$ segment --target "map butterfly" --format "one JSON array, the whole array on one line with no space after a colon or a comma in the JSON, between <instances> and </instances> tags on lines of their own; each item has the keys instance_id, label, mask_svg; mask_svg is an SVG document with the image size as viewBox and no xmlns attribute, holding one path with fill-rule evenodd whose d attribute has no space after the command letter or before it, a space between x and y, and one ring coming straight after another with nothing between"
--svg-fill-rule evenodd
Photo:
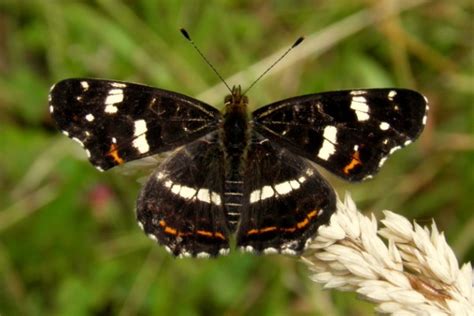
<instances>
[{"instance_id":1,"label":"map butterfly","mask_svg":"<svg viewBox=\"0 0 474 316\"><path fill-rule=\"evenodd\" d=\"M426 122L428 105L427 99L417 92L405 89L368 89L326 92L295 97L270 104L247 114L248 99L239 86L233 87L230 95L225 98L223 112L203 102L178 93L127 82L80 78L63 80L52 87L49 96L49 111L61 131L84 147L90 161L98 170L103 171L128 162L159 153L170 152L169 156L156 168L141 191L137 201L137 219L140 226L149 237L165 246L167 251L178 257L213 257L229 253L232 235L237 247L243 251L261 254L279 253L291 255L299 255L315 235L319 227L328 223L336 208L336 199L334 190L315 168L316 163L343 179L354 182L371 178L379 169L390 154L409 144L419 136Z\"/></svg>"}]
</instances>

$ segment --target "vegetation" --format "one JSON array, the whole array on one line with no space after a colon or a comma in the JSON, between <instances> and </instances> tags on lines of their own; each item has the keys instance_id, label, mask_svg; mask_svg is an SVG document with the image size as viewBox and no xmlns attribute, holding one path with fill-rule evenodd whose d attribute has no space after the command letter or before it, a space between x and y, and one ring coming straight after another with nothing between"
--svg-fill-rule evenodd
<instances>
[{"instance_id":1,"label":"vegetation","mask_svg":"<svg viewBox=\"0 0 474 316\"><path fill-rule=\"evenodd\" d=\"M135 1L79 1L3 0L0 5L0 216L0 315L7 315L289 315L364 315L374 313L372 304L357 299L356 294L327 291L309 280L307 268L298 259L281 256L259 257L236 252L216 260L174 259L144 235L135 223L134 205L140 186L136 177L117 172L99 173L87 161L80 147L56 131L48 112L47 95L51 84L68 77L96 77L138 82L199 97L220 108L227 90L179 32L184 26L207 57L226 79L240 70L239 82L229 81L247 87L260 73L247 71L268 56L291 45L298 36L304 35L308 38L249 92L250 103L255 108L270 102L300 94L349 88L398 86L419 90L429 98L431 107L427 128L417 142L392 157L374 180L358 184L345 183L323 171L342 196L348 189L360 208L382 215L381 210L389 209L424 224L435 221L454 249L460 263L473 259L474 125L473 30L474 8L471 1L299 1L297 5L290 1L201 1L191 2L139 0ZM383 19L392 8L395 13L389 18Z\"/></svg>"}]
</instances>

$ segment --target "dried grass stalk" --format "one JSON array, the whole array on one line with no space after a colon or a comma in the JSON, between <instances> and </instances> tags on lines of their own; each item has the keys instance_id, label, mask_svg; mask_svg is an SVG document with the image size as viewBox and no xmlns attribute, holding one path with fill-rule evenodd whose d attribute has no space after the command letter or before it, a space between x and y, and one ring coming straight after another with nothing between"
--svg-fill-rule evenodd
<instances>
[{"instance_id":1,"label":"dried grass stalk","mask_svg":"<svg viewBox=\"0 0 474 316\"><path fill-rule=\"evenodd\" d=\"M344 202L338 201L337 211L332 217L329 225L320 228L319 233L302 258L310 268L312 281L323 284L325 288L331 288L347 291L356 291L363 298L377 304L376 312L400 315L474 315L473 275L470 261L459 268L458 261L445 239L444 234L439 232L433 221L430 229L416 224L412 224L405 218L390 211L384 211L385 218L380 221L385 226L379 229L374 215L366 216L359 212L351 196L347 193Z\"/></svg>"}]
</instances>

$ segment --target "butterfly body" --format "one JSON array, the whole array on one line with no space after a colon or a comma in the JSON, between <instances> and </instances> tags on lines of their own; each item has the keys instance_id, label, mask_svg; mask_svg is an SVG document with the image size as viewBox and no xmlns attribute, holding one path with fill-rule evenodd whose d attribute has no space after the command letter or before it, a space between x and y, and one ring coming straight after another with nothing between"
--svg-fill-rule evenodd
<instances>
[{"instance_id":1,"label":"butterfly body","mask_svg":"<svg viewBox=\"0 0 474 316\"><path fill-rule=\"evenodd\" d=\"M277 253L296 255L302 252L321 226L327 224L336 207L334 190L315 168L315 162L347 181L361 181L374 175L390 154L413 141L421 132L426 121L427 101L420 93L404 89L379 89L340 91L314 94L282 100L260 108L249 115L247 111L248 98L235 86L230 96L226 97L222 113L210 105L178 93L130 83L91 79L67 79L54 86L50 93L50 111L59 128L68 136L84 147L91 163L102 171L126 162L162 152L170 152L169 156L157 167L141 191L137 201L137 221L147 235L161 244L173 255L183 257L205 257L223 255L229 253L231 236L235 235L236 246L241 250L260 254Z\"/></svg>"}]
</instances>

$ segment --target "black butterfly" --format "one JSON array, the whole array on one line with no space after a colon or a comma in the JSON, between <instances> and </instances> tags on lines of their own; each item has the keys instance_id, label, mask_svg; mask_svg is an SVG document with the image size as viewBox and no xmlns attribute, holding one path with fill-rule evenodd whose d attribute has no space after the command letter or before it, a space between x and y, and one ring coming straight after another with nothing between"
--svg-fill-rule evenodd
<instances>
[{"instance_id":1,"label":"black butterfly","mask_svg":"<svg viewBox=\"0 0 474 316\"><path fill-rule=\"evenodd\" d=\"M210 105L178 93L131 83L90 79L68 79L55 84L50 93L50 112L62 132L83 146L92 164L101 171L133 160L163 152L172 151L168 158L155 170L142 190L137 202L137 217L139 224L150 238L156 240L175 256L207 257L228 254L230 234L236 233L236 245L245 252L299 254L315 235L319 226L327 224L335 208L335 192L314 167L313 161L346 180L357 181L369 178L375 174L389 155L417 138L426 123L427 99L417 92L403 89L377 89L329 92L296 97L276 102L254 111L249 119L246 109L248 100L239 87L234 87L231 94L225 98L225 108L222 113Z\"/></svg>"}]
</instances>

